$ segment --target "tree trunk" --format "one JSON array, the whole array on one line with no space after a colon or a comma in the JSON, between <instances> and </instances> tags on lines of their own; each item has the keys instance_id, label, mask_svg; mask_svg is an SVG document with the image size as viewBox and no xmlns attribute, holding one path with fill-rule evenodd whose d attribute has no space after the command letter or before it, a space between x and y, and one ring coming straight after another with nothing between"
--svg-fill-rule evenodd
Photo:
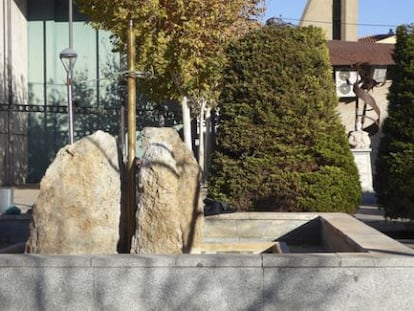
<instances>
[{"instance_id":1,"label":"tree trunk","mask_svg":"<svg viewBox=\"0 0 414 311\"><path fill-rule=\"evenodd\" d=\"M191 127L191 123L190 110L188 106L188 97L184 96L181 101L182 113L183 123L183 127L184 141L186 146L192 151L192 146Z\"/></svg>"},{"instance_id":2,"label":"tree trunk","mask_svg":"<svg viewBox=\"0 0 414 311\"><path fill-rule=\"evenodd\" d=\"M205 117L205 141L204 146L205 144L204 153L204 178L206 179L208 176L208 174L210 166L210 162L212 150L212 137L213 133L212 129L211 108L206 106L206 110L204 115Z\"/></svg>"},{"instance_id":3,"label":"tree trunk","mask_svg":"<svg viewBox=\"0 0 414 311\"><path fill-rule=\"evenodd\" d=\"M199 119L199 145L198 162L201 169L202 174L204 177L205 171L205 135L206 131L205 122L205 100L203 99L202 98L201 103Z\"/></svg>"}]
</instances>

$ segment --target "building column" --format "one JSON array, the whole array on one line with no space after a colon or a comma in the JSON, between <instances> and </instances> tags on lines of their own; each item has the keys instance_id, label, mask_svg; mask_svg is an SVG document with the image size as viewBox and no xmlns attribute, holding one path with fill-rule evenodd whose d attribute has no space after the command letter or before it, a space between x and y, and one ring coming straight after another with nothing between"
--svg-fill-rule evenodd
<instances>
[{"instance_id":1,"label":"building column","mask_svg":"<svg viewBox=\"0 0 414 311\"><path fill-rule=\"evenodd\" d=\"M27 21L26 16L27 0L0 0L0 103L1 107L0 112L0 185L9 185L25 183L27 172L27 113L15 111L15 105L20 105L27 104Z\"/></svg>"}]
</instances>

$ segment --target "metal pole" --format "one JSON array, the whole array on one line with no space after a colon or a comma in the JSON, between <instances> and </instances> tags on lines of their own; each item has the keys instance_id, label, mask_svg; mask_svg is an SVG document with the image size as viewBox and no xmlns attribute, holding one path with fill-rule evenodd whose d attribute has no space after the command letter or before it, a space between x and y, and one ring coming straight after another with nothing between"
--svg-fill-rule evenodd
<instances>
[{"instance_id":1,"label":"metal pole","mask_svg":"<svg viewBox=\"0 0 414 311\"><path fill-rule=\"evenodd\" d=\"M73 116L72 97L72 81L71 72L68 72L67 75L67 87L68 107L68 130L69 140L69 144L73 144L74 139L73 124Z\"/></svg>"},{"instance_id":2,"label":"metal pole","mask_svg":"<svg viewBox=\"0 0 414 311\"><path fill-rule=\"evenodd\" d=\"M73 48L73 9L72 0L69 0L69 48Z\"/></svg>"},{"instance_id":3,"label":"metal pole","mask_svg":"<svg viewBox=\"0 0 414 311\"><path fill-rule=\"evenodd\" d=\"M3 12L4 20L3 25L5 32L3 39L4 71L4 99L5 101L7 95L8 107L7 116L6 120L7 126L7 136L5 150L5 184L11 186L14 182L13 169L14 171L13 154L13 149L12 120L13 114L11 109L14 102L13 93L13 76L12 65L13 61L12 44L12 32L11 9L11 1L3 1Z\"/></svg>"},{"instance_id":4,"label":"metal pole","mask_svg":"<svg viewBox=\"0 0 414 311\"><path fill-rule=\"evenodd\" d=\"M135 35L133 29L133 25L132 21L129 21L128 36L128 105L127 109L128 117L127 115L128 127L128 152L127 175L128 179L127 192L127 241L128 251L131 247L131 240L135 232L135 221L136 199L135 195L136 191L135 180L135 165L136 131L136 88L135 65L135 56L136 52L135 47Z\"/></svg>"},{"instance_id":5,"label":"metal pole","mask_svg":"<svg viewBox=\"0 0 414 311\"><path fill-rule=\"evenodd\" d=\"M360 98L356 97L355 104L355 119L354 130L357 130L357 124L359 121L359 99Z\"/></svg>"},{"instance_id":6,"label":"metal pole","mask_svg":"<svg viewBox=\"0 0 414 311\"><path fill-rule=\"evenodd\" d=\"M67 82L68 104L68 121L69 127L68 125L69 137L69 144L73 144L74 139L73 126L73 118L72 97L72 73L70 68L67 74ZM69 0L69 48L73 49L73 5L72 0Z\"/></svg>"}]
</instances>

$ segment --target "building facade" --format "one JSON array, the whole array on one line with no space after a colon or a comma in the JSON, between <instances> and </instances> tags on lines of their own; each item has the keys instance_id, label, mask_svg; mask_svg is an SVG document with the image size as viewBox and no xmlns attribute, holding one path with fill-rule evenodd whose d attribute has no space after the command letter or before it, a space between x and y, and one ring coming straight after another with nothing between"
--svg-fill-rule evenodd
<instances>
[{"instance_id":1,"label":"building facade","mask_svg":"<svg viewBox=\"0 0 414 311\"><path fill-rule=\"evenodd\" d=\"M59 58L60 52L69 46L69 0L0 0L0 185L12 185L28 183L38 183L59 149L68 143L67 97L66 72ZM126 61L122 54L114 51L109 32L94 29L86 23L86 18L73 6L73 47L78 55L74 70L73 77L74 135L75 140L90 134L99 129L118 137L120 146L126 149L124 142L125 132L126 75ZM180 126L180 107L174 103L163 103L153 104L137 94L137 125L138 133L145 126L157 126L162 122L166 126ZM137 153L141 153L139 140L137 146Z\"/></svg>"},{"instance_id":2,"label":"building facade","mask_svg":"<svg viewBox=\"0 0 414 311\"><path fill-rule=\"evenodd\" d=\"M323 29L328 40L334 40L357 41L358 37L358 0L308 0L299 25L304 26L314 25Z\"/></svg>"},{"instance_id":3,"label":"building facade","mask_svg":"<svg viewBox=\"0 0 414 311\"><path fill-rule=\"evenodd\" d=\"M0 0L0 170L0 185L9 185L38 182L58 150L68 142L66 73L58 54L69 45L68 8L68 0ZM121 102L119 77L120 67L120 55L112 51L109 33L95 30L85 23L86 19L75 8L73 16L73 46L79 55L75 66L73 95L75 115L74 119L75 139L93 132L99 128L118 135Z\"/></svg>"},{"instance_id":4,"label":"building facade","mask_svg":"<svg viewBox=\"0 0 414 311\"><path fill-rule=\"evenodd\" d=\"M24 183L27 175L27 125L28 115L11 108L20 105L28 104L27 79L27 2L24 0L1 0L0 3L0 114L0 184L10 184L15 180Z\"/></svg>"}]
</instances>

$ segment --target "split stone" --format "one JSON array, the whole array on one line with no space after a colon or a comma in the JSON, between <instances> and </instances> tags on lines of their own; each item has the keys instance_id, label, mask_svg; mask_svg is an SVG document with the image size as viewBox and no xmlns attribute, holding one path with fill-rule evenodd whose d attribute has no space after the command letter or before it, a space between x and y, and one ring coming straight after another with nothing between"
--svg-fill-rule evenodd
<instances>
[{"instance_id":1,"label":"split stone","mask_svg":"<svg viewBox=\"0 0 414 311\"><path fill-rule=\"evenodd\" d=\"M145 151L138 178L138 207L136 215L136 232L131 244L131 253L171 254L186 253L201 242L202 236L202 227L204 218L200 196L200 168L192 153L183 142L174 128L145 128L143 132L143 146Z\"/></svg>"},{"instance_id":2,"label":"split stone","mask_svg":"<svg viewBox=\"0 0 414 311\"><path fill-rule=\"evenodd\" d=\"M110 254L117 253L117 248L120 238L121 184L118 149L115 138L105 132L99 131L61 149L41 180L39 196L33 209L33 218L30 228L30 236L26 246L26 253L59 254Z\"/></svg>"}]
</instances>

